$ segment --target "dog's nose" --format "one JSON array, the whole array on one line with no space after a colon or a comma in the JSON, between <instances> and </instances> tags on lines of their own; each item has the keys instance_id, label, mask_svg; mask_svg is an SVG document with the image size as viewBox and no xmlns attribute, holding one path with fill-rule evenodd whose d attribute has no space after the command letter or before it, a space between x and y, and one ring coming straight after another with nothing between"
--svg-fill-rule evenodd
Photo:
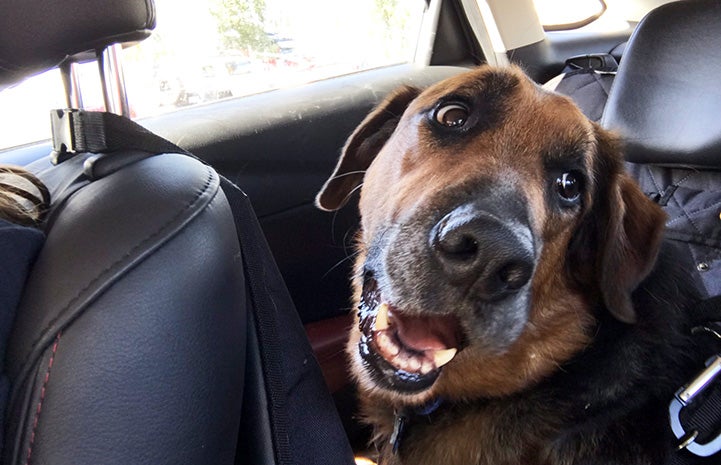
<instances>
[{"instance_id":1,"label":"dog's nose","mask_svg":"<svg viewBox=\"0 0 721 465\"><path fill-rule=\"evenodd\" d=\"M466 206L459 208L448 214L437 223L431 232L430 245L451 283L458 286L467 286L482 299L490 301L498 300L523 288L531 279L534 269L534 248L530 229L517 222L507 221L487 212L475 212L473 208Z\"/></svg>"}]
</instances>

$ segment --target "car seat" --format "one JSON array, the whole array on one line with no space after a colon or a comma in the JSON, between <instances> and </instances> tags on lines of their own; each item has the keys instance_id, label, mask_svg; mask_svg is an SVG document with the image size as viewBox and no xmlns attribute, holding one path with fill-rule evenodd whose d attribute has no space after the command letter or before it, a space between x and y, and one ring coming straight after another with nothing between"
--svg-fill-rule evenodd
<instances>
[{"instance_id":1,"label":"car seat","mask_svg":"<svg viewBox=\"0 0 721 465\"><path fill-rule=\"evenodd\" d=\"M628 168L638 181L644 191L662 205L669 216L667 224L667 237L680 243L694 260L695 269L689 271L696 277L702 296L709 297L721 294L721 173L721 87L718 82L721 71L721 0L699 0L665 4L649 13L638 25L626 48L606 104L601 124L617 132L625 143Z\"/></svg>"},{"instance_id":2,"label":"car seat","mask_svg":"<svg viewBox=\"0 0 721 465\"><path fill-rule=\"evenodd\" d=\"M240 254L232 215L215 170L187 156L170 153L140 160L91 179L84 175L83 165L93 154L80 154L54 167L46 157L30 166L50 188L53 200L46 229L47 240L30 274L11 334L6 362L12 389L7 410L4 464L79 463L234 463L243 388L246 327L246 300ZM148 36L156 21L151 1L3 1L0 5L0 84L6 86L88 50L102 49L113 43L138 41ZM115 153L115 160L127 159L129 154Z\"/></svg>"}]
</instances>

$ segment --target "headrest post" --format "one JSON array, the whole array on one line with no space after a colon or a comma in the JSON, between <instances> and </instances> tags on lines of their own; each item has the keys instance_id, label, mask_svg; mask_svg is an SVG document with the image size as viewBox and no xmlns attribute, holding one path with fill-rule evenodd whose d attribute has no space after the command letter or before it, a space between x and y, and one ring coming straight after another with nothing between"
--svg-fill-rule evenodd
<instances>
[{"instance_id":1,"label":"headrest post","mask_svg":"<svg viewBox=\"0 0 721 465\"><path fill-rule=\"evenodd\" d=\"M130 117L129 105L127 95L121 58L122 48L122 44L113 44L104 49L97 52L98 62L106 110L113 113L126 117Z\"/></svg>"},{"instance_id":2,"label":"headrest post","mask_svg":"<svg viewBox=\"0 0 721 465\"><path fill-rule=\"evenodd\" d=\"M67 108L83 109L83 104L82 97L79 85L79 76L76 63L70 60L67 60L60 65L61 74L65 93Z\"/></svg>"}]
</instances>

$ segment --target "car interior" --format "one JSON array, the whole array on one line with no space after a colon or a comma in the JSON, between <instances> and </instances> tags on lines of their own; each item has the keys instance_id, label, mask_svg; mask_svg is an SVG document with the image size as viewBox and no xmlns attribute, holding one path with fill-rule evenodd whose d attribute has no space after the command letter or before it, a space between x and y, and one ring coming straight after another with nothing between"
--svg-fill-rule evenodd
<instances>
[{"instance_id":1,"label":"car interior","mask_svg":"<svg viewBox=\"0 0 721 465\"><path fill-rule=\"evenodd\" d=\"M519 65L540 86L555 78L570 79L578 69L612 76L610 92L601 94L604 107L599 124L617 132L626 142L627 167L647 194L663 206L669 216L667 238L685 243L697 267L688 271L705 297L721 295L721 224L719 220L721 152L721 4L718 0L634 1L650 17L605 31L578 24L563 30L544 30L531 0L417 0L424 8L420 39L413 62L373 68L297 86L190 106L136 121L140 125L115 127L130 115L118 68L123 49L152 38L157 15L153 0L0 0L0 92L52 67L62 69L67 109L83 107L71 63L99 61L109 117L98 120L77 112L53 108L53 130L44 140L0 149L0 164L22 165L38 175L50 188L52 204L45 226L46 242L29 276L11 334L4 365L13 386L6 410L2 464L79 463L329 463L374 460L368 430L357 416L355 390L346 367L344 347L352 316L350 278L353 271L353 237L358 228L357 195L340 212L321 212L313 203L351 132L383 97L403 83L423 87L482 64ZM569 95L582 106L589 88L582 86ZM598 71L609 55L619 64L618 69ZM163 138L142 137L145 130Z\"/></svg>"}]
</instances>

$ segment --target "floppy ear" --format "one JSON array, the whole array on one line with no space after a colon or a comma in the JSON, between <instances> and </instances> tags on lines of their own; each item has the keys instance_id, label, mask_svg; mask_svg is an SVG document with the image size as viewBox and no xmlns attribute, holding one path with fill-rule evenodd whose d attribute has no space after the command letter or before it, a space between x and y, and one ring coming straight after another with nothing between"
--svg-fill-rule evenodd
<instances>
[{"instance_id":1,"label":"floppy ear","mask_svg":"<svg viewBox=\"0 0 721 465\"><path fill-rule=\"evenodd\" d=\"M622 322L633 323L637 320L631 297L632 293L651 271L656 261L665 225L666 215L661 208L644 194L633 179L625 173L619 147L607 132L597 127L596 184L592 208L587 214L580 236L595 241L584 247L598 247L594 256L587 256L588 263L594 263L596 281L605 304L612 315ZM578 262L585 259L577 257Z\"/></svg>"},{"instance_id":2,"label":"floppy ear","mask_svg":"<svg viewBox=\"0 0 721 465\"><path fill-rule=\"evenodd\" d=\"M662 238L666 216L661 208L642 193L636 183L625 174L619 174L609 198L611 205L616 204L618 208L611 207L611 215L604 242L604 248L601 258L601 267L600 288L607 307L616 318L627 323L635 323L636 315L631 299L631 294L652 269L656 261Z\"/></svg>"},{"instance_id":3,"label":"floppy ear","mask_svg":"<svg viewBox=\"0 0 721 465\"><path fill-rule=\"evenodd\" d=\"M316 197L316 205L321 209L329 211L337 210L343 206L354 189L362 183L365 171L393 133L403 113L412 100L419 96L420 90L409 86L403 86L390 95L369 114L355 130L347 141L334 171Z\"/></svg>"}]
</instances>

